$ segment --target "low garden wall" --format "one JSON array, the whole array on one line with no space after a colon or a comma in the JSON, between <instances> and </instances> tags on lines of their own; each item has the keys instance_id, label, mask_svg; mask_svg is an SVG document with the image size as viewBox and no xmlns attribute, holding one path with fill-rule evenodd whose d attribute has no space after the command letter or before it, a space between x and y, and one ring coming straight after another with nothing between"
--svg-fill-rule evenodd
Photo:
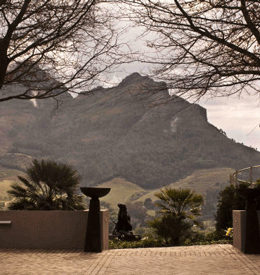
<instances>
[{"instance_id":1,"label":"low garden wall","mask_svg":"<svg viewBox=\"0 0 260 275\"><path fill-rule=\"evenodd\" d=\"M244 210L233 210L233 246L240 250L240 251L245 252L245 247L246 221L246 211ZM260 211L257 212L258 216L259 227L260 229Z\"/></svg>"},{"instance_id":2,"label":"low garden wall","mask_svg":"<svg viewBox=\"0 0 260 275\"><path fill-rule=\"evenodd\" d=\"M52 249L56 250L65 249L84 249L86 230L87 228L88 210L84 211L0 211L0 248L36 249ZM109 215L108 210L101 210L101 220L102 250L108 250Z\"/></svg>"}]
</instances>

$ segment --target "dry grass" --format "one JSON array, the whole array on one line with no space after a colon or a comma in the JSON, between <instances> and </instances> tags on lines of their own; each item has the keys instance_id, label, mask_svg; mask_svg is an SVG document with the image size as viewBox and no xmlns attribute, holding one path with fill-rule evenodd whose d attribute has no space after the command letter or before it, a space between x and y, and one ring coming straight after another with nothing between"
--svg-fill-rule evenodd
<instances>
[{"instance_id":1,"label":"dry grass","mask_svg":"<svg viewBox=\"0 0 260 275\"><path fill-rule=\"evenodd\" d=\"M12 169L8 169L0 168L0 202L5 202L10 200L12 198L8 195L7 191L10 190L10 186L13 182L18 181L17 176L22 174L21 171L16 170Z\"/></svg>"},{"instance_id":2,"label":"dry grass","mask_svg":"<svg viewBox=\"0 0 260 275\"><path fill-rule=\"evenodd\" d=\"M138 193L141 192L145 192L145 190L137 185L133 183L129 182L124 179L120 178L114 178L114 179L108 182L106 182L98 186L99 187L104 187L111 188L111 190L109 194L103 198L101 198L101 201L104 201L110 204L112 208L117 209L117 204L120 203L124 203L130 200L133 195Z\"/></svg>"},{"instance_id":3,"label":"dry grass","mask_svg":"<svg viewBox=\"0 0 260 275\"><path fill-rule=\"evenodd\" d=\"M168 187L175 188L189 188L200 194L205 194L207 189L216 188L221 189L229 183L230 174L234 173L234 169L228 168L214 168L212 169L204 169L198 170L193 173L185 178L176 182L172 184L168 185ZM153 195L161 189L147 190L140 187L133 183L127 181L121 178L117 178L98 186L101 187L108 187L112 189L109 194L103 198L101 200L106 202L110 204L112 208L117 209L117 203L124 203L128 201L139 201L144 202L146 198L151 198L153 202L158 199Z\"/></svg>"},{"instance_id":4,"label":"dry grass","mask_svg":"<svg viewBox=\"0 0 260 275\"><path fill-rule=\"evenodd\" d=\"M229 183L230 174L234 173L235 170L230 168L213 168L211 169L204 169L198 170L193 173L185 178L169 185L168 186L168 187L175 188L181 188L185 189L188 188L193 190L198 193L202 194L206 194L205 193L207 189L225 186ZM150 198L154 201L158 199L154 196L154 193L158 192L161 188L158 189L152 190L148 193L138 199L138 201L145 201L145 199Z\"/></svg>"}]
</instances>

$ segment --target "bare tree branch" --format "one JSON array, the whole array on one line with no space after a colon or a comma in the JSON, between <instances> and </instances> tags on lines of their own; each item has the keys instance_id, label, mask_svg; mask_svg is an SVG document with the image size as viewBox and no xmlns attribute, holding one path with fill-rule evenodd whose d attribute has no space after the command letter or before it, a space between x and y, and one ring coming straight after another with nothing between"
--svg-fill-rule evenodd
<instances>
[{"instance_id":1,"label":"bare tree branch","mask_svg":"<svg viewBox=\"0 0 260 275\"><path fill-rule=\"evenodd\" d=\"M216 94L229 95L249 88L259 92L260 65L260 1L244 0L195 0L191 1L179 0L169 1L141 0L129 1L135 14L134 21L140 26L146 27L145 34L150 33L155 34L155 40L149 41L148 46L156 51L156 55L145 55L141 58L141 62L153 64L157 67L153 72L157 77L168 82L170 87L178 93L191 92L197 96L201 96L209 92Z\"/></svg>"},{"instance_id":2,"label":"bare tree branch","mask_svg":"<svg viewBox=\"0 0 260 275\"><path fill-rule=\"evenodd\" d=\"M21 1L15 0L8 0L0 2L0 20L1 24L0 35L0 102L13 99L28 99L53 97L68 91L75 92L85 91L91 88L98 76L113 66L121 63L126 58L120 50L118 39L119 33L114 31L113 16L108 7L104 2L97 0L49 0L37 1L25 0ZM14 84L24 86L21 90L12 88Z\"/></svg>"}]
</instances>

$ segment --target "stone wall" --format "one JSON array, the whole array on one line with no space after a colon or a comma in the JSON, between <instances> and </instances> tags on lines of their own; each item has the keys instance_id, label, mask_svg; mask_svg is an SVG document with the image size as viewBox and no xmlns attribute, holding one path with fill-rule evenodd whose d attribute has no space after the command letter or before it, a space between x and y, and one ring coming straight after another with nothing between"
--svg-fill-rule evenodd
<instances>
[{"instance_id":1,"label":"stone wall","mask_svg":"<svg viewBox=\"0 0 260 275\"><path fill-rule=\"evenodd\" d=\"M85 237L87 225L88 211L0 211L0 248L36 249L80 249L84 250ZM109 212L106 210L101 210L102 244L102 250L108 249Z\"/></svg>"}]
</instances>

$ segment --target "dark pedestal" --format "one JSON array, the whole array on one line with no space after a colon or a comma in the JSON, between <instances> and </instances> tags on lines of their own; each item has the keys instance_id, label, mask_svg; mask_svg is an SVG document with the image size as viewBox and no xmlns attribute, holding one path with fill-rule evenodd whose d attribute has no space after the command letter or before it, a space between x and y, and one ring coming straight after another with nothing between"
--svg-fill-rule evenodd
<instances>
[{"instance_id":1,"label":"dark pedestal","mask_svg":"<svg viewBox=\"0 0 260 275\"><path fill-rule=\"evenodd\" d=\"M90 201L89 213L87 227L84 251L87 252L102 252L101 232L100 217L100 202L98 198L92 198Z\"/></svg>"},{"instance_id":2,"label":"dark pedestal","mask_svg":"<svg viewBox=\"0 0 260 275\"><path fill-rule=\"evenodd\" d=\"M99 198L104 196L109 193L110 189L111 188L102 188L86 187L82 187L81 190L84 195L91 197L90 203L89 212L85 242L84 251L87 252L102 252L103 248L102 247L102 238L101 234L102 232L100 220L100 203Z\"/></svg>"},{"instance_id":3,"label":"dark pedestal","mask_svg":"<svg viewBox=\"0 0 260 275\"><path fill-rule=\"evenodd\" d=\"M260 239L259 224L256 206L255 199L259 197L260 195L260 190L258 189L238 189L237 192L239 196L245 199L246 199L246 217L245 238L244 253L249 254L260 254Z\"/></svg>"}]
</instances>

